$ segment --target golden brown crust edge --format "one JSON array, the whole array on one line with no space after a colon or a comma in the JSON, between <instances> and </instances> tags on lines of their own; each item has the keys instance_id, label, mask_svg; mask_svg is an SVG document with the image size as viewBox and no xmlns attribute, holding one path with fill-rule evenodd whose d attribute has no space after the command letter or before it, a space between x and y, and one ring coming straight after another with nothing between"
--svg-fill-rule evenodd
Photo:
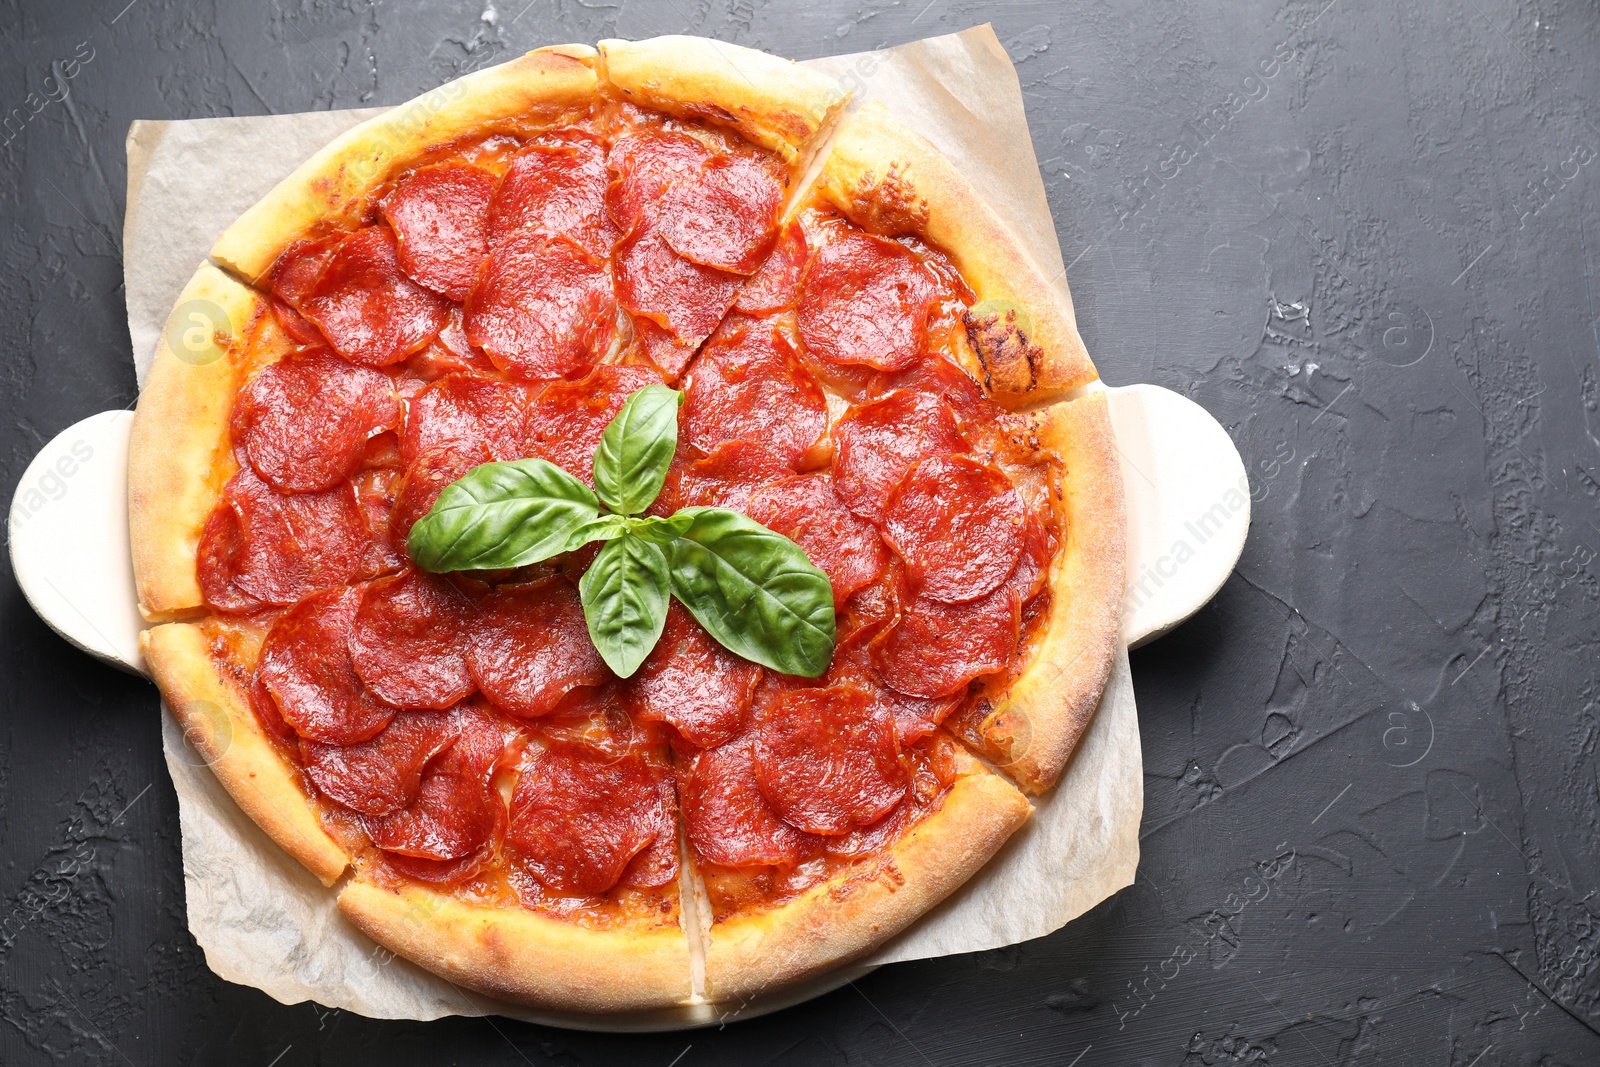
<instances>
[{"instance_id":1,"label":"golden brown crust edge","mask_svg":"<svg viewBox=\"0 0 1600 1067\"><path fill-rule=\"evenodd\" d=\"M321 222L354 222L365 208L369 194L428 148L471 134L489 132L500 123L523 123L546 115L554 124L596 99L595 51L583 45L562 45L539 49L507 62L455 79L350 129L304 162L224 231L210 252L217 262L247 279L258 280L286 245Z\"/></svg>"},{"instance_id":2,"label":"golden brown crust edge","mask_svg":"<svg viewBox=\"0 0 1600 1067\"><path fill-rule=\"evenodd\" d=\"M704 935L706 996L715 1003L735 1002L827 971L862 956L911 924L973 876L1027 819L1032 810L1022 793L962 751L958 756L969 772L954 783L941 805L882 856L852 868L779 907L717 923Z\"/></svg>"},{"instance_id":3,"label":"golden brown crust edge","mask_svg":"<svg viewBox=\"0 0 1600 1067\"><path fill-rule=\"evenodd\" d=\"M528 912L477 906L415 883L393 891L357 875L337 898L341 911L371 939L459 985L506 1000L552 1010L600 1013L664 1008L684 1004L691 998L689 940L681 928L597 930Z\"/></svg>"},{"instance_id":4,"label":"golden brown crust edge","mask_svg":"<svg viewBox=\"0 0 1600 1067\"><path fill-rule=\"evenodd\" d=\"M1078 332L1070 297L1063 300L976 190L933 145L895 118L880 104L868 103L842 124L824 163L816 194L859 225L879 233L914 234L947 253L978 300L967 315L968 337L982 366L985 386L999 403L1014 407L1038 403L1095 380L1098 375Z\"/></svg>"},{"instance_id":5,"label":"golden brown crust edge","mask_svg":"<svg viewBox=\"0 0 1600 1067\"><path fill-rule=\"evenodd\" d=\"M218 497L210 475L230 446L229 423L236 390L249 345L268 311L257 295L211 265L202 265L186 286L170 314L138 402L130 444L128 479L130 539L140 609L147 620L159 621L198 611L203 603L196 570L196 552L202 528Z\"/></svg>"},{"instance_id":6,"label":"golden brown crust edge","mask_svg":"<svg viewBox=\"0 0 1600 1067\"><path fill-rule=\"evenodd\" d=\"M1119 640L1126 551L1125 509L1120 468L1105 393L1099 392L1050 406L1033 414L1040 447L1063 463L1064 477L1056 511L1064 540L1053 561L1049 579L1052 601L1045 629L1021 674L985 722L983 732L991 758L1029 793L1040 794L1055 784L1098 706L1106 685Z\"/></svg>"},{"instance_id":7,"label":"golden brown crust edge","mask_svg":"<svg viewBox=\"0 0 1600 1067\"><path fill-rule=\"evenodd\" d=\"M349 858L322 828L316 811L301 789L294 772L268 740L242 692L220 672L209 652L209 639L198 624L174 623L150 628L141 636L141 650L155 680L188 738L241 809L282 848L328 887L335 883L349 865Z\"/></svg>"},{"instance_id":8,"label":"golden brown crust edge","mask_svg":"<svg viewBox=\"0 0 1600 1067\"><path fill-rule=\"evenodd\" d=\"M627 101L681 118L704 120L733 128L750 142L777 153L790 163L798 161L847 100L849 92L834 79L765 52L699 37L671 35L638 41L602 40L598 45L608 86Z\"/></svg>"}]
</instances>

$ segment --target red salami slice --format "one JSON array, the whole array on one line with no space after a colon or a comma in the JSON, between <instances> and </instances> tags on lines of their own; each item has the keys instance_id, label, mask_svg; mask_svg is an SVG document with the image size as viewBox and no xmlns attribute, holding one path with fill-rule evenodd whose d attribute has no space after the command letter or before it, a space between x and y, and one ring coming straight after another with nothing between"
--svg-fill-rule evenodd
<instances>
[{"instance_id":1,"label":"red salami slice","mask_svg":"<svg viewBox=\"0 0 1600 1067\"><path fill-rule=\"evenodd\" d=\"M918 698L899 693L884 684L871 658L870 642L882 629L884 623L872 622L858 628L838 642L824 685L846 685L866 693L874 704L884 709L893 719L901 745L908 745L928 735L962 704L964 693L935 698Z\"/></svg>"},{"instance_id":2,"label":"red salami slice","mask_svg":"<svg viewBox=\"0 0 1600 1067\"><path fill-rule=\"evenodd\" d=\"M658 774L658 788L661 800L657 808L657 832L651 843L638 853L623 872L618 884L638 888L656 888L669 884L677 877L679 869L679 856L677 826L678 805L674 776L663 767Z\"/></svg>"},{"instance_id":3,"label":"red salami slice","mask_svg":"<svg viewBox=\"0 0 1600 1067\"><path fill-rule=\"evenodd\" d=\"M464 300L471 291L488 248L489 204L497 183L493 174L469 164L452 162L419 168L396 187L383 204L382 213L398 239L398 262L402 271L413 281L455 301Z\"/></svg>"},{"instance_id":4,"label":"red salami slice","mask_svg":"<svg viewBox=\"0 0 1600 1067\"><path fill-rule=\"evenodd\" d=\"M686 349L691 354L715 329L733 303L743 279L739 275L697 264L681 257L668 245L654 224L644 218L619 243L614 254L616 297L635 318L647 318L672 337L675 351ZM670 374L678 368L662 368Z\"/></svg>"},{"instance_id":5,"label":"red salami slice","mask_svg":"<svg viewBox=\"0 0 1600 1067\"><path fill-rule=\"evenodd\" d=\"M491 459L510 460L530 455L528 425L538 393L533 387L467 374L452 374L433 382L411 399L400 444L401 457L409 464L426 453L449 448L465 454L486 451Z\"/></svg>"},{"instance_id":6,"label":"red salami slice","mask_svg":"<svg viewBox=\"0 0 1600 1067\"><path fill-rule=\"evenodd\" d=\"M685 466L679 478L677 493L680 507L713 506L729 508L748 513L751 495L760 487L791 476L793 471L780 457L761 445L749 441L737 440L719 445L706 456Z\"/></svg>"},{"instance_id":7,"label":"red salami slice","mask_svg":"<svg viewBox=\"0 0 1600 1067\"><path fill-rule=\"evenodd\" d=\"M820 386L787 350L774 326L762 320L730 319L706 345L692 367L682 414L685 438L693 446L707 453L729 440L757 441L793 467L799 467L827 431L827 403Z\"/></svg>"},{"instance_id":8,"label":"red salami slice","mask_svg":"<svg viewBox=\"0 0 1600 1067\"><path fill-rule=\"evenodd\" d=\"M630 861L661 834L663 822L662 770L635 751L611 761L576 747L553 743L525 758L513 797L508 841L516 861L552 890L569 895L598 896L615 887Z\"/></svg>"},{"instance_id":9,"label":"red salami slice","mask_svg":"<svg viewBox=\"0 0 1600 1067\"><path fill-rule=\"evenodd\" d=\"M949 603L973 601L997 589L1011 572L1022 549L1025 509L1020 495L1002 472L966 456L952 455L923 459L910 468L889 496L884 513L884 535L905 562L913 589L922 596Z\"/></svg>"},{"instance_id":10,"label":"red salami slice","mask_svg":"<svg viewBox=\"0 0 1600 1067\"><path fill-rule=\"evenodd\" d=\"M936 397L900 391L851 409L833 428L832 435L835 448L834 477L839 496L857 515L881 523L884 506L891 492L910 467L923 458L965 452L968 447L948 406Z\"/></svg>"},{"instance_id":11,"label":"red salami slice","mask_svg":"<svg viewBox=\"0 0 1600 1067\"><path fill-rule=\"evenodd\" d=\"M772 165L763 158L739 154L719 154L704 163L696 174L681 176L670 184L660 197L658 215L663 238L678 254L695 263L740 274L752 274L773 242L783 195L783 184Z\"/></svg>"},{"instance_id":12,"label":"red salami slice","mask_svg":"<svg viewBox=\"0 0 1600 1067\"><path fill-rule=\"evenodd\" d=\"M399 425L402 407L388 376L369 368L354 366L323 348L294 353L266 367L239 394L232 417L232 435L259 476L275 487L292 493L328 489L351 475L360 463L370 437Z\"/></svg>"},{"instance_id":13,"label":"red salami slice","mask_svg":"<svg viewBox=\"0 0 1600 1067\"><path fill-rule=\"evenodd\" d=\"M569 691L577 687L603 684L610 675L589 636L576 587L559 577L527 585L503 586L477 602L465 660L479 688L494 705L514 714L529 718L543 715L556 706Z\"/></svg>"},{"instance_id":14,"label":"red salami slice","mask_svg":"<svg viewBox=\"0 0 1600 1067\"><path fill-rule=\"evenodd\" d=\"M668 330L643 316L633 319L632 323L635 337L644 354L670 381L675 380L682 374L698 348L698 340L692 339L681 340Z\"/></svg>"},{"instance_id":15,"label":"red salami slice","mask_svg":"<svg viewBox=\"0 0 1600 1067\"><path fill-rule=\"evenodd\" d=\"M905 796L908 780L900 761L893 719L858 689L839 686L820 689L798 689L781 697L757 719L755 730L755 771L761 793L786 822L810 833L834 835L877 821Z\"/></svg>"},{"instance_id":16,"label":"red salami slice","mask_svg":"<svg viewBox=\"0 0 1600 1067\"><path fill-rule=\"evenodd\" d=\"M362 471L353 481L367 539L367 546L357 570L358 576L368 578L397 571L408 564L403 540L397 544L391 539L389 527L403 472L396 467L379 467Z\"/></svg>"},{"instance_id":17,"label":"red salami slice","mask_svg":"<svg viewBox=\"0 0 1600 1067\"><path fill-rule=\"evenodd\" d=\"M616 235L604 204L609 179L604 148L595 139L577 131L565 131L543 138L512 160L489 206L489 233L492 246L520 231L567 235L597 259L607 257Z\"/></svg>"},{"instance_id":18,"label":"red salami slice","mask_svg":"<svg viewBox=\"0 0 1600 1067\"><path fill-rule=\"evenodd\" d=\"M730 867L774 866L793 867L817 854L823 840L784 823L763 796L757 782L753 756L754 738L747 734L716 749L700 752L687 761L682 772L681 797L686 832L697 853L710 863Z\"/></svg>"},{"instance_id":19,"label":"red salami slice","mask_svg":"<svg viewBox=\"0 0 1600 1067\"><path fill-rule=\"evenodd\" d=\"M327 341L322 333L312 322L280 300L273 298L270 303L274 318L287 335L298 344L319 346L326 345Z\"/></svg>"},{"instance_id":20,"label":"red salami slice","mask_svg":"<svg viewBox=\"0 0 1600 1067\"><path fill-rule=\"evenodd\" d=\"M406 807L385 815L365 817L364 825L374 844L387 851L427 861L459 861L483 848L493 848L495 832L504 825L505 813L502 801L490 782L496 765L503 755L507 737L501 724L486 712L468 705L461 705L449 712L457 737L455 742L425 768L415 800ZM404 868L433 874L439 880L453 880L461 874L459 868L429 871L426 866Z\"/></svg>"},{"instance_id":21,"label":"red salami slice","mask_svg":"<svg viewBox=\"0 0 1600 1067\"><path fill-rule=\"evenodd\" d=\"M469 602L444 578L411 568L401 573L369 583L362 597L349 639L349 651L357 673L373 695L396 707L448 709L477 689L466 663Z\"/></svg>"},{"instance_id":22,"label":"red salami slice","mask_svg":"<svg viewBox=\"0 0 1600 1067\"><path fill-rule=\"evenodd\" d=\"M801 278L797 307L798 325L803 341L812 353L829 362L864 365L883 370L899 370L917 361L925 346L929 313L940 294L940 286L914 253L897 243L851 229L835 229L826 245L812 253Z\"/></svg>"},{"instance_id":23,"label":"red salami slice","mask_svg":"<svg viewBox=\"0 0 1600 1067\"><path fill-rule=\"evenodd\" d=\"M331 744L348 745L372 738L394 717L395 709L384 705L365 690L351 663L346 641L360 600L361 589L354 587L313 594L279 617L263 642L257 675L275 700L285 721L302 737Z\"/></svg>"},{"instance_id":24,"label":"red salami slice","mask_svg":"<svg viewBox=\"0 0 1600 1067\"><path fill-rule=\"evenodd\" d=\"M686 134L674 131L646 130L617 139L609 153L608 164L614 179L607 193L607 206L619 229L625 231L632 229L642 218L659 218L661 201L672 182L685 178L693 178L712 157L711 150L698 140Z\"/></svg>"},{"instance_id":25,"label":"red salami slice","mask_svg":"<svg viewBox=\"0 0 1600 1067\"><path fill-rule=\"evenodd\" d=\"M878 375L869 388L869 397L876 398L900 390L922 393L942 399L949 405L963 433L972 432L1002 421L1007 413L985 395L980 384L950 360L936 355L919 360L909 368L895 373Z\"/></svg>"},{"instance_id":26,"label":"red salami slice","mask_svg":"<svg viewBox=\"0 0 1600 1067\"><path fill-rule=\"evenodd\" d=\"M621 703L618 681L613 678L600 685L583 685L575 687L548 713L530 725L538 736L557 742L578 746L608 759L616 759L636 749L656 744L659 740L654 725L635 723Z\"/></svg>"},{"instance_id":27,"label":"red salami slice","mask_svg":"<svg viewBox=\"0 0 1600 1067\"><path fill-rule=\"evenodd\" d=\"M520 231L498 241L489 255L480 278L464 307L464 326L470 342L483 348L498 368L525 377L539 379L570 377L586 372L610 347L615 321L615 299L605 265L567 237Z\"/></svg>"},{"instance_id":28,"label":"red salami slice","mask_svg":"<svg viewBox=\"0 0 1600 1067\"><path fill-rule=\"evenodd\" d=\"M230 529L225 519L207 527L211 540L200 551L202 583L210 573L213 591L228 588L264 604L290 605L314 591L339 586L358 576L370 544L359 502L349 481L320 492L288 494L277 493L246 466L224 486L222 506L233 511L235 527ZM225 610L242 610L236 606L216 604Z\"/></svg>"},{"instance_id":29,"label":"red salami slice","mask_svg":"<svg viewBox=\"0 0 1600 1067\"><path fill-rule=\"evenodd\" d=\"M297 752L300 747L300 737L284 719L273 696L258 670L250 683L247 695L250 706L265 733L281 748L287 753Z\"/></svg>"},{"instance_id":30,"label":"red salami slice","mask_svg":"<svg viewBox=\"0 0 1600 1067\"><path fill-rule=\"evenodd\" d=\"M877 580L887 564L888 553L875 528L845 507L835 491L832 478L825 474L810 474L788 478L755 491L751 496L748 514L758 522L798 543L812 563L826 572L833 587L836 609L856 590Z\"/></svg>"},{"instance_id":31,"label":"red salami slice","mask_svg":"<svg viewBox=\"0 0 1600 1067\"><path fill-rule=\"evenodd\" d=\"M293 241L280 255L268 272L267 282L273 295L293 309L298 310L306 297L310 295L318 278L338 245L345 235L340 233L312 240Z\"/></svg>"},{"instance_id":32,"label":"red salami slice","mask_svg":"<svg viewBox=\"0 0 1600 1067\"><path fill-rule=\"evenodd\" d=\"M452 716L428 712L399 712L376 736L346 747L302 740L300 749L307 774L322 793L340 805L365 815L384 815L406 807L416 799L424 766L457 739L456 725Z\"/></svg>"},{"instance_id":33,"label":"red salami slice","mask_svg":"<svg viewBox=\"0 0 1600 1067\"><path fill-rule=\"evenodd\" d=\"M699 748L714 748L741 732L762 668L733 654L717 642L674 600L660 640L636 673L621 686L622 701L629 712L640 720L666 722L688 741Z\"/></svg>"},{"instance_id":34,"label":"red salami slice","mask_svg":"<svg viewBox=\"0 0 1600 1067\"><path fill-rule=\"evenodd\" d=\"M337 353L352 362L372 366L390 366L423 347L447 323L449 306L445 298L414 283L400 270L395 236L385 225L367 227L342 239L300 307L300 312L317 324Z\"/></svg>"},{"instance_id":35,"label":"red salami slice","mask_svg":"<svg viewBox=\"0 0 1600 1067\"><path fill-rule=\"evenodd\" d=\"M241 534L238 517L225 501L213 510L203 528L197 551L197 576L205 605L217 611L228 614L249 614L262 609L264 604L238 587L236 570Z\"/></svg>"},{"instance_id":36,"label":"red salami slice","mask_svg":"<svg viewBox=\"0 0 1600 1067\"><path fill-rule=\"evenodd\" d=\"M961 604L948 604L922 597L908 598L893 623L870 643L871 660L886 684L909 696L932 698L960 694L974 678L1004 669L1016 649L1020 626L1020 605L1016 590L1008 583L979 600Z\"/></svg>"},{"instance_id":37,"label":"red salami slice","mask_svg":"<svg viewBox=\"0 0 1600 1067\"><path fill-rule=\"evenodd\" d=\"M441 448L425 452L409 466L399 484L392 511L389 516L389 540L394 551L403 555L407 536L415 523L428 513L445 487L466 474L473 468L492 459L486 449L464 451L450 448Z\"/></svg>"},{"instance_id":38,"label":"red salami slice","mask_svg":"<svg viewBox=\"0 0 1600 1067\"><path fill-rule=\"evenodd\" d=\"M772 250L756 271L743 283L735 302L734 309L750 314L769 314L791 309L795 306L800 275L807 256L807 246L804 231L797 221L792 221L783 227Z\"/></svg>"},{"instance_id":39,"label":"red salami slice","mask_svg":"<svg viewBox=\"0 0 1600 1067\"><path fill-rule=\"evenodd\" d=\"M578 381L552 383L541 393L530 420L530 452L555 464L592 486L593 456L606 427L632 393L648 385L662 383L661 374L652 367L603 364L594 368L588 376Z\"/></svg>"}]
</instances>

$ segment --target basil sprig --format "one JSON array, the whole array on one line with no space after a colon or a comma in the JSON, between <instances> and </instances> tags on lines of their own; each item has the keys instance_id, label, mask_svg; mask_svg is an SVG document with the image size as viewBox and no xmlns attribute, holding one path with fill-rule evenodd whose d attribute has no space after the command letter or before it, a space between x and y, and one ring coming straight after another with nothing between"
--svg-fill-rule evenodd
<instances>
[{"instance_id":1,"label":"basil sprig","mask_svg":"<svg viewBox=\"0 0 1600 1067\"><path fill-rule=\"evenodd\" d=\"M506 569L536 563L595 541L605 542L578 585L589 634L605 662L620 677L631 677L659 640L673 595L716 640L738 655L784 673L814 677L827 671L836 638L831 583L796 543L734 510L706 507L687 508L667 517L643 515L662 489L677 443L677 414L683 395L663 385L650 385L632 394L606 429L593 459L594 490L563 469L538 458L482 464L444 489L431 511L413 526L406 548L417 565L428 571Z\"/></svg>"}]
</instances>

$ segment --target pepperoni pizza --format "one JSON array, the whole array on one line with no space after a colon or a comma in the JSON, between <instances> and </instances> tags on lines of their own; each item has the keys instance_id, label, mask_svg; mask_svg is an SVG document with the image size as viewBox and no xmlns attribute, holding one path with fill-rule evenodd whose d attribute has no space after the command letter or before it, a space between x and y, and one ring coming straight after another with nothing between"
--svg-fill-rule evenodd
<instances>
[{"instance_id":1,"label":"pepperoni pizza","mask_svg":"<svg viewBox=\"0 0 1600 1067\"><path fill-rule=\"evenodd\" d=\"M355 128L309 160L224 233L181 297L138 406L128 491L147 660L176 716L243 810L334 892L345 915L381 944L464 986L543 1008L599 1012L736 1001L857 958L908 925L980 870L1056 780L1100 699L1115 647L1123 577L1123 502L1106 408L1070 311L979 196L934 148L875 105L848 114L840 85L786 61L727 45L680 37L547 48L454 82ZM591 643L577 587L594 547L511 570L428 574L407 557L407 535L448 485L483 463L541 457L588 483L599 437L631 393L664 382L683 392L677 450L652 514L701 505L734 509L797 543L833 586L837 645L819 678L788 676L734 655L674 602L659 643L630 678L616 677ZM196 306L216 324L198 347L181 339Z\"/></svg>"}]
</instances>

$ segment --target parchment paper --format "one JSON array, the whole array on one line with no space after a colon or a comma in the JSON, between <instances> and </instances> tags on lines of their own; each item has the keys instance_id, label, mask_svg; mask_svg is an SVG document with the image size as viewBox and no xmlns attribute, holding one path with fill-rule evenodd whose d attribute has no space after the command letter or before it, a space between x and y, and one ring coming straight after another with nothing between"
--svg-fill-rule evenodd
<instances>
[{"instance_id":1,"label":"parchment paper","mask_svg":"<svg viewBox=\"0 0 1600 1067\"><path fill-rule=\"evenodd\" d=\"M471 994L379 948L342 918L331 893L282 852L233 802L166 712L163 745L179 799L189 926L213 971L229 981L257 987L285 1004L309 1000L375 1017L426 1020L448 1015L505 1014L549 1022L552 1018ZM885 963L997 948L1050 933L1133 881L1138 857L1137 833L1142 807L1142 761L1127 650L1120 649L1101 705L1060 783L995 859L963 888L866 962ZM137 372L142 383L169 309L221 230L295 166L339 133L382 109L279 116L134 123L128 136L129 194L124 236L126 291ZM855 104L879 99L941 149L1011 226L1024 247L1065 296L1061 253L1034 156L1015 70L988 25L883 51L831 57L809 63L855 90Z\"/></svg>"}]
</instances>

